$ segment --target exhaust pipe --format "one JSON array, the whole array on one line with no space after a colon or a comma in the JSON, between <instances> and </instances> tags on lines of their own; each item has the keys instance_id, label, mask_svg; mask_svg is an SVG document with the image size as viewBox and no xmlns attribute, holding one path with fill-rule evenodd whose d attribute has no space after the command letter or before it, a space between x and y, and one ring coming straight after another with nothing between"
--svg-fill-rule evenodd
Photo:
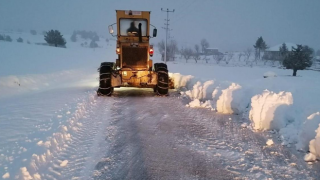
<instances>
[{"instance_id":1,"label":"exhaust pipe","mask_svg":"<svg viewBox=\"0 0 320 180\"><path fill-rule=\"evenodd\" d=\"M142 27L141 29L142 24L140 22L139 25L139 42L142 43Z\"/></svg>"}]
</instances>

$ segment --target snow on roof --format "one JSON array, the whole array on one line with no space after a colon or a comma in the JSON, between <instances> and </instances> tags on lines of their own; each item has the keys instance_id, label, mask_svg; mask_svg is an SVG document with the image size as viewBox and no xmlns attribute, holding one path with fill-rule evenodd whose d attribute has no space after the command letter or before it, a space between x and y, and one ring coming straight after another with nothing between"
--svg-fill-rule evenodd
<instances>
[{"instance_id":1,"label":"snow on roof","mask_svg":"<svg viewBox=\"0 0 320 180\"><path fill-rule=\"evenodd\" d=\"M279 49L282 45L284 43L280 43L282 44L279 44L275 46L271 47L265 50L268 51L279 51ZM297 45L293 43L285 43L288 49L288 51L291 51L292 50L292 46L295 47L297 47Z\"/></svg>"}]
</instances>

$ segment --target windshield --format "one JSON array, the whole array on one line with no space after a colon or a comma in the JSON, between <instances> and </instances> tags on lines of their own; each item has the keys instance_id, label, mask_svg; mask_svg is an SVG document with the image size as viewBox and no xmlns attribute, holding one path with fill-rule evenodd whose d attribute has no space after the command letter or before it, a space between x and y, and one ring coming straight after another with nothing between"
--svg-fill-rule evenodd
<instances>
[{"instance_id":1,"label":"windshield","mask_svg":"<svg viewBox=\"0 0 320 180\"><path fill-rule=\"evenodd\" d=\"M147 36L147 20L145 19L120 19L120 35L123 36L138 36L139 29L139 25L141 22L141 26L142 36Z\"/></svg>"}]
</instances>

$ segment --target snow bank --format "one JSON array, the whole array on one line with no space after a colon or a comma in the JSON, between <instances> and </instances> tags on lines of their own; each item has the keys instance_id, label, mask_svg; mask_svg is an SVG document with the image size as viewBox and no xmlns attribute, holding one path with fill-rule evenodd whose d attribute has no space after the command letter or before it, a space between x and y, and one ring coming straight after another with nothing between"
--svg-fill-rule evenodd
<instances>
[{"instance_id":1,"label":"snow bank","mask_svg":"<svg viewBox=\"0 0 320 180\"><path fill-rule=\"evenodd\" d=\"M226 82L221 82L214 80L203 81L192 76L184 76L178 73L174 73L169 76L174 80L175 88L182 90L181 94L183 97L187 97L192 101L187 105L190 107L203 107L217 110L217 112L227 114L239 114L245 111L245 109L250 105L250 99L253 95L253 91L248 88L244 88L238 84L234 83ZM210 103L207 101L210 100Z\"/></svg>"},{"instance_id":2,"label":"snow bank","mask_svg":"<svg viewBox=\"0 0 320 180\"><path fill-rule=\"evenodd\" d=\"M232 114L234 112L233 109L232 105L233 97L233 92L237 90L243 88L240 85L233 83L226 89L222 90L222 93L217 102L217 111L223 113L228 114Z\"/></svg>"},{"instance_id":3,"label":"snow bank","mask_svg":"<svg viewBox=\"0 0 320 180\"><path fill-rule=\"evenodd\" d=\"M306 118L305 116L306 112L303 106L310 107L306 104L301 104L301 96L295 96L299 101L293 106L293 94L289 91L280 91L277 93L265 89L261 94L262 88L255 86L244 86L237 83L231 83L226 81L222 82L215 80L203 81L192 76L184 76L178 73L175 73L170 75L174 80L176 88L182 90L181 95L190 99L190 101L187 105L188 107L197 108L207 108L225 114L242 114L247 117L248 117L254 130L278 130L283 145L296 144L296 149L307 151L309 142L316 136L315 130L320 123L320 117L319 113L315 113ZM263 76L276 77L275 73L269 71ZM270 78L264 81L269 84L274 90L275 88ZM312 159L312 156L308 156L307 159ZM306 119L304 123L302 123L302 119ZM316 145L312 145L314 150ZM248 112L248 115L243 113Z\"/></svg>"},{"instance_id":4,"label":"snow bank","mask_svg":"<svg viewBox=\"0 0 320 180\"><path fill-rule=\"evenodd\" d=\"M315 138L310 141L309 146L309 151L310 151L309 155L306 155L305 158L306 161L312 161L316 160L316 158L320 159L320 125L319 125L316 131L316 135Z\"/></svg>"},{"instance_id":5,"label":"snow bank","mask_svg":"<svg viewBox=\"0 0 320 180\"><path fill-rule=\"evenodd\" d=\"M289 92L279 92L278 94L271 91L265 90L262 94L258 95L255 96L251 98L251 109L249 113L249 119L250 119L252 123L253 129L258 130L264 130L275 129L279 130L284 127L285 127L287 122L286 123L285 114L288 107L288 106L293 104L293 98L291 93Z\"/></svg>"},{"instance_id":6,"label":"snow bank","mask_svg":"<svg viewBox=\"0 0 320 180\"><path fill-rule=\"evenodd\" d=\"M232 83L229 87L223 90L217 101L217 106L216 104L217 110L218 112L226 114L238 114L243 113L248 106L249 106L251 97L252 97L252 91L246 88L244 88L238 84L234 83Z\"/></svg>"},{"instance_id":7,"label":"snow bank","mask_svg":"<svg viewBox=\"0 0 320 180\"><path fill-rule=\"evenodd\" d=\"M188 107L203 108L213 109L212 106L211 101L209 100L204 102L200 102L200 101L199 99L195 99L188 104L187 105Z\"/></svg>"},{"instance_id":8,"label":"snow bank","mask_svg":"<svg viewBox=\"0 0 320 180\"><path fill-rule=\"evenodd\" d=\"M185 76L180 74L181 73L169 73L170 78L174 81L174 85L175 89L187 88L191 85L188 84L190 84L192 79L194 79L194 77L190 75Z\"/></svg>"},{"instance_id":9,"label":"snow bank","mask_svg":"<svg viewBox=\"0 0 320 180\"><path fill-rule=\"evenodd\" d=\"M318 112L310 115L304 122L298 136L298 143L296 144L296 148L299 150L307 151L308 150L308 146L310 141L315 138L316 134L316 131L320 123L320 112Z\"/></svg>"},{"instance_id":10,"label":"snow bank","mask_svg":"<svg viewBox=\"0 0 320 180\"><path fill-rule=\"evenodd\" d=\"M44 147L44 153L40 154L34 154L32 155L30 163L28 167L22 167L19 176L20 179L40 179L40 175L38 173L47 168L47 165L53 162L55 157L57 157L59 153L64 152L68 146L67 144L70 142L73 133L81 127L81 123L78 122L80 119L86 116L88 108L93 105L96 101L96 92L94 91L89 94L88 98L77 104L77 108L72 116L68 119L66 125L61 125L58 132L53 133L52 136L45 138L48 140L44 142L40 141L36 144ZM69 160L62 160L58 166L63 167L67 166Z\"/></svg>"},{"instance_id":11,"label":"snow bank","mask_svg":"<svg viewBox=\"0 0 320 180\"><path fill-rule=\"evenodd\" d=\"M245 88L240 85L236 83L225 82L221 82L214 80L203 81L192 76L184 76L178 73L174 73L169 76L174 80L175 88L182 90L181 94L183 97L187 97L192 101L187 105L190 107L204 107L216 110L220 113L227 114L238 114L243 113L250 104L250 100L253 95L253 91L248 88ZM210 100L210 103L207 102Z\"/></svg>"},{"instance_id":12,"label":"snow bank","mask_svg":"<svg viewBox=\"0 0 320 180\"><path fill-rule=\"evenodd\" d=\"M19 180L29 180L33 179L29 172L28 172L26 167L22 167L21 169L20 167L20 171L18 176L19 178Z\"/></svg>"},{"instance_id":13,"label":"snow bank","mask_svg":"<svg viewBox=\"0 0 320 180\"><path fill-rule=\"evenodd\" d=\"M203 83L202 83L199 81L198 81L193 85L192 89L185 92L187 96L191 97L190 98L190 99L194 99L205 100L212 99L212 94L213 88L214 81L210 80L212 81L207 81Z\"/></svg>"},{"instance_id":14,"label":"snow bank","mask_svg":"<svg viewBox=\"0 0 320 180\"><path fill-rule=\"evenodd\" d=\"M288 145L297 143L299 128L300 127L297 123L297 121L293 121L295 122L289 124L285 127L280 129L279 133L282 141L282 145ZM290 118L287 118L285 119L290 121ZM293 119L294 118L291 118L291 122Z\"/></svg>"}]
</instances>

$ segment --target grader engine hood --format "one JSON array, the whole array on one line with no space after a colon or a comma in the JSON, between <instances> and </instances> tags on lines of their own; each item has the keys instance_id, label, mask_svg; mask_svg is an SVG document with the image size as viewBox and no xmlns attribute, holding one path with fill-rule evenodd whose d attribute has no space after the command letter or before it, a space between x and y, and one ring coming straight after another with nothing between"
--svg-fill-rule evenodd
<instances>
[{"instance_id":1,"label":"grader engine hood","mask_svg":"<svg viewBox=\"0 0 320 180\"><path fill-rule=\"evenodd\" d=\"M124 68L128 67L129 68L147 68L148 64L148 47L139 47L123 46L122 49L122 67Z\"/></svg>"}]
</instances>

